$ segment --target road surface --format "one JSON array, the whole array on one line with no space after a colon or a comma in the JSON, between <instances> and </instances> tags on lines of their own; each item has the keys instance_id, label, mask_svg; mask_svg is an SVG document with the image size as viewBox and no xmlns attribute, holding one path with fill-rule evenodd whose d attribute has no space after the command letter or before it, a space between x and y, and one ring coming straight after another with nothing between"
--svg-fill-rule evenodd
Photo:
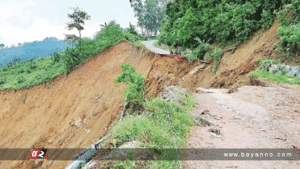
<instances>
[{"instance_id":1,"label":"road surface","mask_svg":"<svg viewBox=\"0 0 300 169\"><path fill-rule=\"evenodd\" d=\"M144 44L146 48L147 48L153 52L158 54L162 54L169 55L170 53L169 51L163 50L159 48L156 48L153 44L158 40L151 40L149 41L142 41L142 44Z\"/></svg>"}]
</instances>

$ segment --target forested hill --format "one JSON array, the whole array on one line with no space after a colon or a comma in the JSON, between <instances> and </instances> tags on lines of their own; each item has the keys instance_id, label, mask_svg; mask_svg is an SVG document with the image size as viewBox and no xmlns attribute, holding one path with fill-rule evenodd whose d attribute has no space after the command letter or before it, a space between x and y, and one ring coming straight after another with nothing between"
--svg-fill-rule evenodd
<instances>
[{"instance_id":1,"label":"forested hill","mask_svg":"<svg viewBox=\"0 0 300 169\"><path fill-rule=\"evenodd\" d=\"M53 51L62 52L62 50L66 48L67 46L72 47L64 41L56 39L58 38L50 37L52 38L46 38L42 41L36 41L29 43L25 43L21 44L20 43L18 47L11 46L13 47L8 48L4 48L0 49L0 68L9 63L13 62L14 59L16 59L20 58L21 61L25 61L28 59L35 59L39 57L46 57L51 55Z\"/></svg>"},{"instance_id":2,"label":"forested hill","mask_svg":"<svg viewBox=\"0 0 300 169\"><path fill-rule=\"evenodd\" d=\"M241 42L248 39L250 37L259 29L269 29L272 24L275 17L279 19L280 27L277 33L279 36L279 40L276 46L278 50L283 52L288 55L291 54L299 54L300 48L300 1L298 0L241 0L176 0L176 1L168 3L166 7L166 19L162 21L161 33L159 37L159 42L164 43L175 48L180 47L195 49L193 53L195 58L204 59L204 55L209 55L208 53L211 49L211 44L227 44L230 42Z\"/></svg>"}]
</instances>

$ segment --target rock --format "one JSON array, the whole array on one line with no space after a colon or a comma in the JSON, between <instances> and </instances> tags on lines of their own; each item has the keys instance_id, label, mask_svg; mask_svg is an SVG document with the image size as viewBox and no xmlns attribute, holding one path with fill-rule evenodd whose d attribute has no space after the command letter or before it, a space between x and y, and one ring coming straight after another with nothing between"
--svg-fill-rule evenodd
<instances>
[{"instance_id":1,"label":"rock","mask_svg":"<svg viewBox=\"0 0 300 169\"><path fill-rule=\"evenodd\" d=\"M133 142L129 142L125 143L118 148L138 148L140 146L141 142L137 141L131 141Z\"/></svg>"},{"instance_id":2,"label":"rock","mask_svg":"<svg viewBox=\"0 0 300 169\"><path fill-rule=\"evenodd\" d=\"M51 144L54 142L52 140L48 140L48 143Z\"/></svg>"},{"instance_id":3,"label":"rock","mask_svg":"<svg viewBox=\"0 0 300 169\"><path fill-rule=\"evenodd\" d=\"M192 50L188 49L186 49L186 53L191 54L192 54Z\"/></svg>"},{"instance_id":4,"label":"rock","mask_svg":"<svg viewBox=\"0 0 300 169\"><path fill-rule=\"evenodd\" d=\"M107 155L101 158L103 160L124 160L128 157L127 156L126 152L130 154L134 155L135 159L148 160L153 159L154 155L153 157L152 153L148 150L139 149L141 142L137 141L133 141L131 142L127 142L122 145L116 149L109 153L109 155Z\"/></svg>"},{"instance_id":5,"label":"rock","mask_svg":"<svg viewBox=\"0 0 300 169\"><path fill-rule=\"evenodd\" d=\"M79 119L73 119L73 122L69 124L72 126L80 127L82 125L82 121L80 117Z\"/></svg>"},{"instance_id":6,"label":"rock","mask_svg":"<svg viewBox=\"0 0 300 169\"><path fill-rule=\"evenodd\" d=\"M228 89L207 89L199 87L196 89L197 94L198 93L231 93L232 91Z\"/></svg>"},{"instance_id":7,"label":"rock","mask_svg":"<svg viewBox=\"0 0 300 169\"><path fill-rule=\"evenodd\" d=\"M98 164L94 161L92 160L86 164L82 169L93 169L98 168Z\"/></svg>"},{"instance_id":8,"label":"rock","mask_svg":"<svg viewBox=\"0 0 300 169\"><path fill-rule=\"evenodd\" d=\"M192 75L200 71L200 70L204 70L202 69L206 66L204 65L200 65L202 66L198 66L193 69L189 74L193 74Z\"/></svg>"},{"instance_id":9,"label":"rock","mask_svg":"<svg viewBox=\"0 0 300 169\"><path fill-rule=\"evenodd\" d=\"M169 102L174 102L181 103L182 105L183 101L183 100L180 99L184 96L186 96L191 92L187 89L174 86L170 86L165 88L159 93L158 97L159 96L162 99Z\"/></svg>"}]
</instances>

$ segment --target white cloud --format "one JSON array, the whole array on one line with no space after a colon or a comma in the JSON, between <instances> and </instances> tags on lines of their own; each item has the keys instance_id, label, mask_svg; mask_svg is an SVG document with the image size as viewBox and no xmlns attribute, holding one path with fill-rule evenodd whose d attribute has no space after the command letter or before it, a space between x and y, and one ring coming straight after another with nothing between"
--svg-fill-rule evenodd
<instances>
[{"instance_id":1,"label":"white cloud","mask_svg":"<svg viewBox=\"0 0 300 169\"><path fill-rule=\"evenodd\" d=\"M74 34L78 35L78 31L76 29L69 31L66 28L66 23L72 21L66 16L73 11L68 8L78 6L91 15L91 20L85 21L84 29L81 36L85 37L92 38L95 33L100 30L100 24L107 23L112 19L114 19L123 27L128 27L130 22L136 25L136 18L134 18L133 11L128 2L123 0L114 0L108 1L100 0L88 0L84 1L64 0L65 1L57 0L3 0L0 5L0 43L4 43L5 45L10 47L12 44L16 45L19 43L43 40L44 38L53 36L61 40L65 38L64 34Z\"/></svg>"}]
</instances>

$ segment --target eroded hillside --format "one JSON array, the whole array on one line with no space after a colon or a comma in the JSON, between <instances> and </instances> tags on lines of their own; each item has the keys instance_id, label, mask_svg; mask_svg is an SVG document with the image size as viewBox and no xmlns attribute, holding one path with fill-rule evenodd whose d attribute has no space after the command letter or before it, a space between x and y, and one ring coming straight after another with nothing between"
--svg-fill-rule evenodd
<instances>
[{"instance_id":1,"label":"eroded hillside","mask_svg":"<svg viewBox=\"0 0 300 169\"><path fill-rule=\"evenodd\" d=\"M213 75L212 70L213 63L204 63L197 61L190 65L186 60L179 60L154 54L140 49L135 49L129 42L122 42L105 50L94 56L84 64L80 66L66 77L62 75L54 79L50 84L50 88L45 85L40 85L27 89L16 91L10 90L0 91L0 133L2 138L0 142L1 148L31 148L35 147L56 148L85 148L98 139L103 135L112 122L118 118L122 105L123 96L121 92L125 87L125 84L116 84L112 82L121 72L120 64L129 62L136 65L137 71L141 73L146 77L145 84L147 88L146 96L154 96L165 86L177 84L181 87L183 87L195 92L197 87L234 88L244 85L257 84L262 85L259 81L249 77L247 74L251 71L255 70L257 63L254 61L259 58L271 55L274 50L273 46L276 40L276 32L278 25L276 20L274 25L268 31L263 32L257 43L254 44L255 36L246 43L238 46L234 53L229 51L224 53L217 71L216 75ZM1 168L34 168L40 166L44 168L63 168L71 161L42 161L38 163L31 161L0 161ZM62 151L48 156L63 157ZM19 158L30 156L24 152L23 154L19 154ZM23 105L24 94L28 95Z\"/></svg>"}]
</instances>

